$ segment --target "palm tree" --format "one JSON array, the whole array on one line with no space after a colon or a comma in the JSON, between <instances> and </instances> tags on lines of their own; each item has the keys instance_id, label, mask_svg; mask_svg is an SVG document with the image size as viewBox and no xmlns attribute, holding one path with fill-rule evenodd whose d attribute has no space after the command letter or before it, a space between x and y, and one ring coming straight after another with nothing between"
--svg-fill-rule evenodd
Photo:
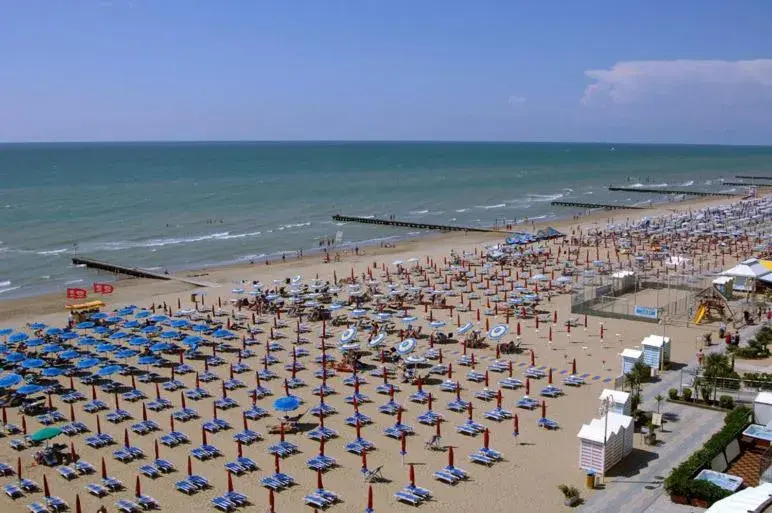
<instances>
[{"instance_id":1,"label":"palm tree","mask_svg":"<svg viewBox=\"0 0 772 513\"><path fill-rule=\"evenodd\" d=\"M664 398L661 394L659 394L655 397L655 401L657 402L657 412L659 415L660 411L660 405Z\"/></svg>"}]
</instances>

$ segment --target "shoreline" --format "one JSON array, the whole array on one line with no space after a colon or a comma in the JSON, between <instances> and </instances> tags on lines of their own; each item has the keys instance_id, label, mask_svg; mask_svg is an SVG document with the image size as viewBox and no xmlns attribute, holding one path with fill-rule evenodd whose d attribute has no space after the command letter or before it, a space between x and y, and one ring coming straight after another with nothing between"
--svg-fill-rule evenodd
<instances>
[{"instance_id":1,"label":"shoreline","mask_svg":"<svg viewBox=\"0 0 772 513\"><path fill-rule=\"evenodd\" d=\"M683 207L708 203L731 203L744 200L743 195L732 198L710 198L706 197L686 198L676 201L646 202L635 203L636 206L643 206L643 209L629 210L576 209L564 207L566 214L537 219L532 225L530 221L512 225L513 231L502 230L488 234L493 238L500 237L516 231L528 231L533 232L546 227L559 224L594 221L604 217L616 218L625 213L637 215L644 215L659 211L666 206L672 206L666 210L679 210ZM305 258L324 255L324 249L329 249L330 254L339 253L345 254L357 247L369 250L377 250L376 254L388 254L390 249L405 247L404 243L430 242L435 239L458 236L471 232L447 232L428 231L416 234L393 235L358 241L344 242L339 246L330 248L316 247L301 249ZM239 268L251 268L257 265L264 265L266 261L270 261L272 266L303 262L289 255L294 254L295 250L289 251L277 251L246 261L224 260L207 264L193 264L189 266L153 266L146 269L167 269L171 275L194 277L202 273ZM4 297L0 297L0 316L4 311L3 304L7 302L44 298L61 293L54 290L36 290L17 294L12 293ZM137 278L118 277L106 280L111 283L124 285L129 280L136 280ZM86 282L74 284L66 283L56 286L85 286ZM288 254L286 262L278 262L282 253ZM98 271L91 271L92 281L97 279ZM393 247L382 247L383 242L394 243ZM495 230L499 225L480 225ZM75 253L66 257L71 260Z\"/></svg>"}]
</instances>

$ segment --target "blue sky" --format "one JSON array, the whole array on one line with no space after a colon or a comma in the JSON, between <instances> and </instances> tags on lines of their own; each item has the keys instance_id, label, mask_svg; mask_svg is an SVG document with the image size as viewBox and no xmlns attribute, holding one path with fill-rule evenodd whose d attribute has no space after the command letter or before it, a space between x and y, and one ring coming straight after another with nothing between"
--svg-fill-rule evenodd
<instances>
[{"instance_id":1,"label":"blue sky","mask_svg":"<svg viewBox=\"0 0 772 513\"><path fill-rule=\"evenodd\" d=\"M0 141L125 140L288 140L323 139L593 141L772 144L772 31L767 30L772 11L771 1L681 0L494 1L362 0L219 1L189 0L0 0Z\"/></svg>"}]
</instances>

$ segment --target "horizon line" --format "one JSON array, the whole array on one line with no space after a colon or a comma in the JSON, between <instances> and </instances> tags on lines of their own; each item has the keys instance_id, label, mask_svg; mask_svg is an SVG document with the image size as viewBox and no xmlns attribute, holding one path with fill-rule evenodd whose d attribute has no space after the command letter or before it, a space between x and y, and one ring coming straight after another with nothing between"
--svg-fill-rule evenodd
<instances>
[{"instance_id":1,"label":"horizon line","mask_svg":"<svg viewBox=\"0 0 772 513\"><path fill-rule=\"evenodd\" d=\"M732 143L663 142L596 141L528 140L499 140L409 139L405 140L395 139L266 139L209 139L127 140L67 140L47 141L43 140L21 141L0 141L0 146L41 145L112 145L161 144L296 144L300 143L315 144L559 144L641 146L681 146L704 147L740 147L771 148L772 144Z\"/></svg>"}]
</instances>

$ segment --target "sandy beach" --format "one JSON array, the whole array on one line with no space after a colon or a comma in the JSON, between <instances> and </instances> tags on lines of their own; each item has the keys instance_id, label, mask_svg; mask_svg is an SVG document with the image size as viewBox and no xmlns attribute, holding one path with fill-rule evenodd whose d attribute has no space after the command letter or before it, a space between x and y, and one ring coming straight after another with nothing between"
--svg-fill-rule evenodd
<instances>
[{"instance_id":1,"label":"sandy beach","mask_svg":"<svg viewBox=\"0 0 772 513\"><path fill-rule=\"evenodd\" d=\"M415 420L428 406L407 400L417 386L401 383L394 400L403 405L402 422L413 426L415 434L407 438L407 454L400 455L400 441L382 434L395 419L377 410L389 398L374 391L382 381L368 373L381 365L368 355L362 359L370 367L360 373L366 381L359 390L371 399L357 407L374 422L361 427L362 435L377 447L366 455L369 469L381 466L385 481L373 483L374 511L410 511L414 508L397 502L393 494L409 482L409 463L414 465L416 484L432 491L432 499L421 504L421 511L456 512L476 510L550 512L563 510L563 499L556 486L563 483L579 486L585 496L593 491L583 489L584 475L577 465L577 430L597 415L600 390L613 387L613 378L620 374L619 352L652 333L662 333L664 328L650 323L591 317L568 332L564 323L572 314L569 294L558 294L540 302L540 308L557 314L558 323L536 326L534 318L508 320L513 333L518 321L522 330L522 353L500 356L513 362L514 377L521 377L533 351L536 367L554 368L557 383L576 361L576 374L587 374L587 385L565 388L565 396L546 400L547 416L557 421L561 429L549 430L537 427L540 410L527 411L513 406L524 391L502 389L503 407L518 414L519 436L513 436L513 420L494 422L482 416L497 403L472 398L486 385L465 380L469 368L456 365L463 348L457 343L439 345L446 363L452 362L464 398L473 402L473 419L489 428L491 448L501 452L502 460L487 468L466 459L483 445L483 435L467 436L455 431L468 417L468 412L449 412L445 405L456 396L437 387L441 377L431 376L426 388L434 397L434 409L446 416L441 428L443 450L426 450L424 444L436 430ZM230 304L231 290L257 280L270 288L275 281L299 275L324 281L372 272L380 281L383 267L395 270L394 261L418 258L420 265L432 260L440 268L448 255L478 252L486 245L502 242L504 234L455 233L402 242L393 248L365 247L358 254L341 254L341 262L323 263L321 254L281 263L242 265L184 273L214 285L200 289L180 282L137 279L119 279L112 295L103 297L109 311L130 305L192 308L191 293L202 294L207 308L221 301L227 311L237 312ZM236 458L237 448L232 436L243 428L241 412L252 404L248 391L254 389L273 315L262 314L264 333L256 335L255 356L243 360L252 370L235 376L247 385L227 393L240 407L217 411L217 417L226 420L233 428L208 435L208 442L222 450L223 456L204 462L193 460L193 472L207 478L213 487L189 497L174 490L174 482L185 477L189 450L201 444L201 423L213 416L213 401L221 397L220 380L201 384L213 397L186 403L200 413L200 419L176 423L176 429L187 434L191 444L171 448L160 446L160 456L172 462L178 471L153 480L141 476L142 493L156 498L164 511L212 512L211 499L227 490L227 473L223 464ZM134 420L113 424L101 418L101 431L111 434L119 444L101 449L89 448L82 435L56 440L74 444L78 456L98 468L104 456L108 474L121 480L126 488L100 499L89 494L83 486L100 479L98 474L66 481L52 468L32 464L33 447L17 452L8 445L13 435L0 439L0 460L16 468L17 457L21 457L24 476L42 484L44 474L53 493L74 507L77 493L85 512L95 511L102 503L112 512L118 499L132 499L139 465L153 461L154 441L169 428L170 410L146 413L162 430L142 436L130 432L130 426L142 418L142 402L121 401L120 407L130 412ZM325 453L337 460L338 466L324 473L324 487L343 499L328 510L344 512L364 511L368 491L360 472L361 456L347 452L344 446L355 438L355 429L343 422L355 409L343 399L354 390L341 382L348 375L341 372L327 381L337 392L324 398L338 413L325 418L325 425L339 434L325 444ZM272 353L281 362L271 368L281 377L261 384L274 393L256 402L271 414L248 425L265 439L242 448L243 454L255 460L260 470L233 477L233 488L247 495L251 504L245 510L268 511L268 493L259 480L274 471L274 458L266 449L280 438L267 429L277 421L272 402L283 394L282 378L289 375L282 365L292 361L295 319L289 318L280 343L284 349ZM319 420L306 413L302 432L285 436L299 447L299 454L281 459L281 471L293 476L297 484L275 494L275 513L312 510L303 504L304 496L317 488L317 473L308 469L305 461L317 454L320 445L306 434ZM23 327L32 321L62 327L67 321L64 293L0 302L0 327ZM727 199L671 203L640 211L602 212L548 224L564 233L636 219L659 216L730 203ZM313 376L321 323L310 323L309 343L298 346L310 352L297 376L308 385L292 392L305 400L300 412L319 403L310 390L321 381ZM476 317L477 308L486 309L485 299L478 299L469 313L435 308L431 317L448 323L442 331L455 331L458 321L478 324L482 329L506 322L504 314ZM673 341L671 361L684 363L695 356L695 339L712 326L664 326ZM435 480L431 474L446 465L451 445L457 466L469 472L469 479L450 486ZM121 445L128 428L131 445L143 449L145 459L121 464L111 453ZM467 351L478 359L477 370L484 372L496 356L495 343ZM0 499L4 512L26 511L26 504L42 500L41 492L14 500ZM428 309L410 305L408 313L419 318L413 323L429 333ZM229 379L228 365L238 360L236 353L218 353L228 363L209 369L223 379ZM82 411L81 403L74 403L76 417L96 433L98 417ZM489 389L496 391L505 373L489 372ZM137 382L137 388L149 398L155 397L155 384ZM175 376L189 389L195 387L195 373ZM555 256L564 241L547 241L544 247ZM53 405L69 417L70 407L53 395ZM180 408L180 391L160 393ZM17 409L8 409L9 423L22 425ZM25 419L30 434L42 426L32 416ZM335 343L345 327L328 326ZM428 338L419 339L416 354L429 349ZM113 408L113 397L99 390L97 396ZM199 372L204 371L202 360L185 360ZM75 380L77 389L90 398L91 389ZM748 255L726 255L726 266ZM517 228L534 231L546 226L538 223ZM546 383L546 379L530 382L537 392ZM128 385L129 377L115 375L115 380ZM389 346L398 341L397 335L389 335ZM154 370L169 377L169 368ZM460 304L457 298L448 298L448 304ZM589 249L580 248L582 259Z\"/></svg>"}]
</instances>

